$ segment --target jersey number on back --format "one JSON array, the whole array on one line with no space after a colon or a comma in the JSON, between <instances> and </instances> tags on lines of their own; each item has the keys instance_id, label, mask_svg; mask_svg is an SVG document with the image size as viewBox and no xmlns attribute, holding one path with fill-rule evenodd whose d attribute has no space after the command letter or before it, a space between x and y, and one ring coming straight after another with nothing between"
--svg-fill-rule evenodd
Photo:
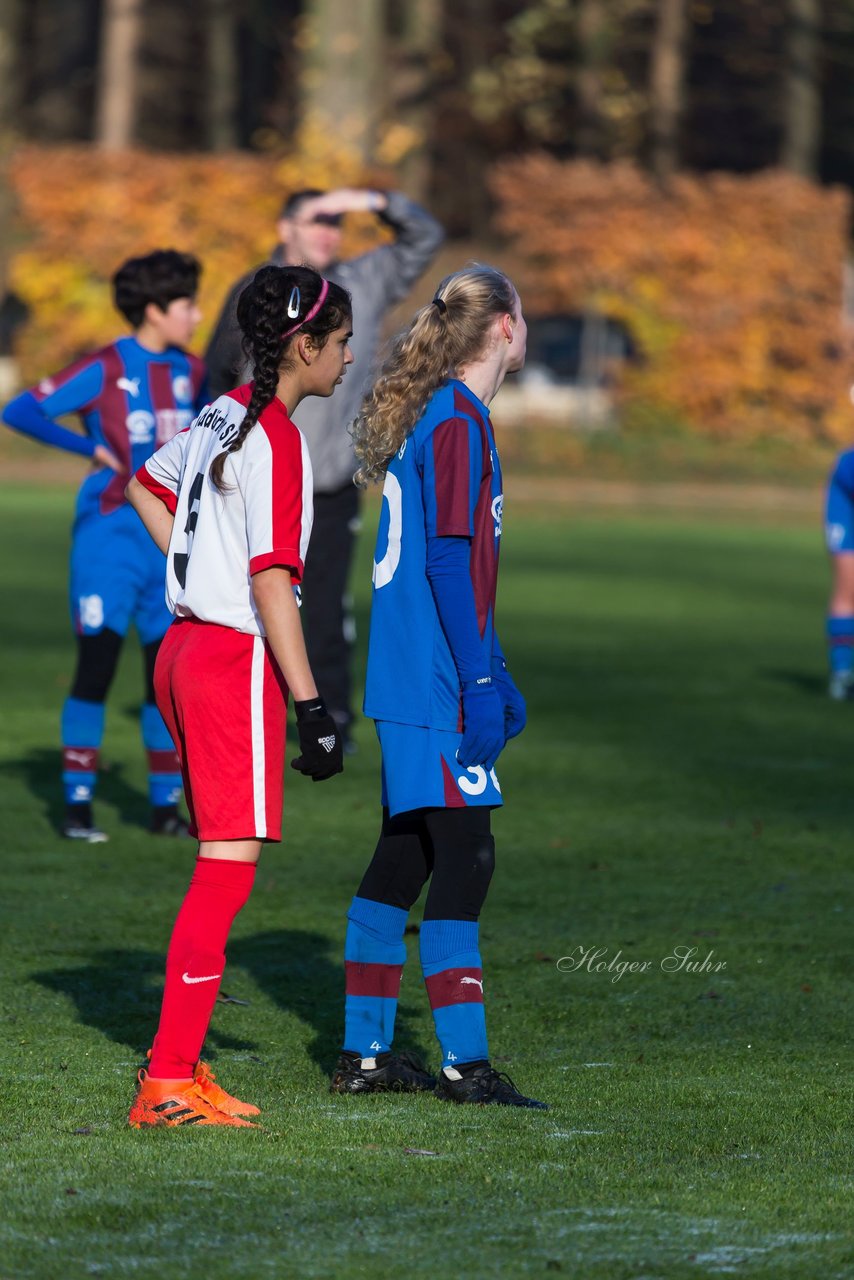
<instances>
[{"instance_id":1,"label":"jersey number on back","mask_svg":"<svg viewBox=\"0 0 854 1280\"><path fill-rule=\"evenodd\" d=\"M374 587L378 590L391 582L399 564L401 552L402 516L402 490L396 475L387 471L383 491L383 500L388 503L389 513L389 521L386 552L379 562L374 561L372 579Z\"/></svg>"},{"instance_id":2,"label":"jersey number on back","mask_svg":"<svg viewBox=\"0 0 854 1280\"><path fill-rule=\"evenodd\" d=\"M187 520L183 531L187 536L187 550L183 553L173 553L173 565L175 576L182 589L186 589L187 568L194 534L197 524L204 478L204 474L199 471L194 480L189 493Z\"/></svg>"}]
</instances>

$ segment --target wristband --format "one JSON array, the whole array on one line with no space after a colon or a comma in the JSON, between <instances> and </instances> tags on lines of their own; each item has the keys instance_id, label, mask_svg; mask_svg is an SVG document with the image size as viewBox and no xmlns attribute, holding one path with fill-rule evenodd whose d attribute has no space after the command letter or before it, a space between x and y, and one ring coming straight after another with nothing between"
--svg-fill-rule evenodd
<instances>
[{"instance_id":1,"label":"wristband","mask_svg":"<svg viewBox=\"0 0 854 1280\"><path fill-rule=\"evenodd\" d=\"M317 720L327 716L327 709L323 699L318 695L313 698L301 701L293 701L297 723L308 721Z\"/></svg>"}]
</instances>

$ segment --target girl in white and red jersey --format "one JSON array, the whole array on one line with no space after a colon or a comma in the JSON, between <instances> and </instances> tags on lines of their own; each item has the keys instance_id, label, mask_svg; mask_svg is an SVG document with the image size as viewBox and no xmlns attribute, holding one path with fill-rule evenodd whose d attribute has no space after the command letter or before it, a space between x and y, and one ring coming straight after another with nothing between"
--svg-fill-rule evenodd
<instances>
[{"instance_id":1,"label":"girl in white and red jersey","mask_svg":"<svg viewBox=\"0 0 854 1280\"><path fill-rule=\"evenodd\" d=\"M218 1087L200 1056L225 964L225 947L231 924L249 897L262 843L281 839L286 708L289 690L294 695L301 754L291 765L319 782L342 770L342 743L315 685L304 644L294 585L300 582L312 521L312 478L305 441L289 416L306 395L330 396L350 363L351 309L348 293L308 268L266 266L239 298L238 317L255 380L221 397L203 411L190 428L153 455L132 479L126 495L167 557L166 600L176 619L162 643L155 674L156 700L178 749L193 832L199 839L199 858L170 941L160 1025L128 1119L132 1126L191 1124L248 1125L239 1115L259 1113Z\"/></svg>"}]
</instances>

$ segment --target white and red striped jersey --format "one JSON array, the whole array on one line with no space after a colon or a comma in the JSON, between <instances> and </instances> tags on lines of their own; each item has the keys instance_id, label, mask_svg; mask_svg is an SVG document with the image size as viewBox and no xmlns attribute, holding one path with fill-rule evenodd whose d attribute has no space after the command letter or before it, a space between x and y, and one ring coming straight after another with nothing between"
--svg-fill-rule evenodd
<instances>
[{"instance_id":1,"label":"white and red striped jersey","mask_svg":"<svg viewBox=\"0 0 854 1280\"><path fill-rule=\"evenodd\" d=\"M212 461L232 442L244 418L252 390L251 383L222 396L204 409L191 426L154 453L136 473L137 480L164 502L175 518L167 556L166 603L173 613L263 636L263 625L256 608L251 585L252 574L278 565L289 569L295 583L301 579L313 519L312 472L305 439L278 398L266 407L238 451L227 456L223 471L224 492L217 490L209 475Z\"/></svg>"}]
</instances>

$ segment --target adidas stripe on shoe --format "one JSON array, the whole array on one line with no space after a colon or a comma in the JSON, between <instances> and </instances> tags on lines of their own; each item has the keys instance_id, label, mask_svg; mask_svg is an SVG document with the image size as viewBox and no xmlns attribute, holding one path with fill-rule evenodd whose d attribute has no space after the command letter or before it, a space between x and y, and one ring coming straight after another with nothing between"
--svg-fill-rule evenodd
<instances>
[{"instance_id":1,"label":"adidas stripe on shoe","mask_svg":"<svg viewBox=\"0 0 854 1280\"><path fill-rule=\"evenodd\" d=\"M227 1114L213 1106L205 1097L199 1084L194 1080L162 1080L149 1078L145 1071L141 1070L138 1077L139 1086L128 1116L128 1122L131 1127L140 1128L149 1126L174 1127L181 1125L223 1125L233 1127L257 1127L246 1120Z\"/></svg>"},{"instance_id":2,"label":"adidas stripe on shoe","mask_svg":"<svg viewBox=\"0 0 854 1280\"><path fill-rule=\"evenodd\" d=\"M260 1115L260 1108L252 1104L246 1103L228 1093L223 1087L216 1083L216 1077L207 1062L199 1061L195 1069L193 1079L200 1089L204 1098L216 1108L228 1115ZM150 1060L152 1052L150 1048L146 1053L146 1058Z\"/></svg>"}]
</instances>

